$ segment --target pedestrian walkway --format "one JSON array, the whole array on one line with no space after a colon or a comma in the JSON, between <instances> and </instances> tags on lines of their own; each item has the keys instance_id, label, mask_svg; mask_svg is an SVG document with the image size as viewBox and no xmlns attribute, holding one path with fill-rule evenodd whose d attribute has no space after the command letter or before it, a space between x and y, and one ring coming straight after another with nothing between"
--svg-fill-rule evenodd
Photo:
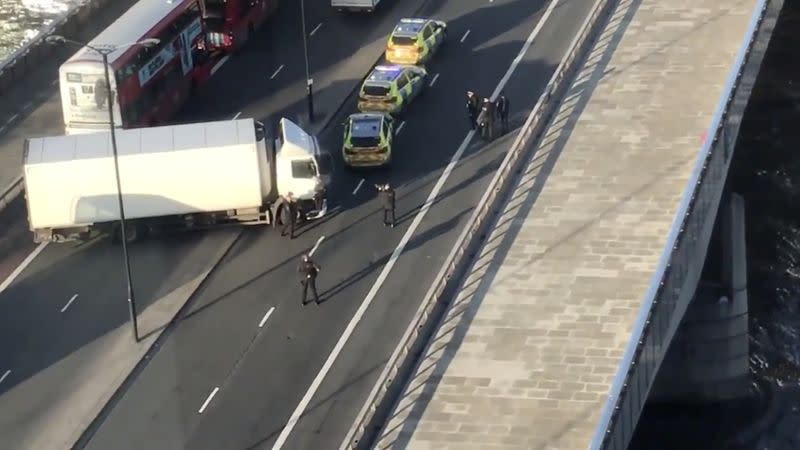
<instances>
[{"instance_id":1,"label":"pedestrian walkway","mask_svg":"<svg viewBox=\"0 0 800 450\"><path fill-rule=\"evenodd\" d=\"M588 449L635 319L665 243L682 194L754 8L755 0L621 0L547 131L461 289L385 427L377 448L443 449Z\"/></svg>"}]
</instances>

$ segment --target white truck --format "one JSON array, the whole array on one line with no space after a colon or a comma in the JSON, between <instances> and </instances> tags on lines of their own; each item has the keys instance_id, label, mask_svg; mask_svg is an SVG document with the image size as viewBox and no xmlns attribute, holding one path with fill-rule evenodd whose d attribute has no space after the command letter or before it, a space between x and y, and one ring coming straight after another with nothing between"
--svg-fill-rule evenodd
<instances>
[{"instance_id":1,"label":"white truck","mask_svg":"<svg viewBox=\"0 0 800 450\"><path fill-rule=\"evenodd\" d=\"M280 198L291 193L298 201L301 219L312 220L324 216L327 211L326 191L332 176L332 161L329 153L321 151L318 140L284 117L278 123L271 140L262 123L249 119L244 119L148 128L121 130L116 133L121 194L129 241L142 236L153 229L174 227L201 228L225 224L280 224L285 203ZM119 219L118 194L110 132L27 139L24 151L24 180L29 223L35 242L82 240L110 231L114 240L119 238Z\"/></svg>"},{"instance_id":2,"label":"white truck","mask_svg":"<svg viewBox=\"0 0 800 450\"><path fill-rule=\"evenodd\" d=\"M373 12L376 8L380 1L381 0L331 0L331 5L339 11L360 11Z\"/></svg>"}]
</instances>

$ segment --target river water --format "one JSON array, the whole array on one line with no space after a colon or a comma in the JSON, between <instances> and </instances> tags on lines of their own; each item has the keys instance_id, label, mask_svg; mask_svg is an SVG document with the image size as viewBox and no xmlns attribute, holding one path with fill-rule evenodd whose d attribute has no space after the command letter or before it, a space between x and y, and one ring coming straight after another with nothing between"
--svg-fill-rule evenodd
<instances>
[{"instance_id":1,"label":"river water","mask_svg":"<svg viewBox=\"0 0 800 450\"><path fill-rule=\"evenodd\" d=\"M751 370L753 381L748 397L740 401L704 407L647 405L630 450L692 449L765 450L800 450L800 1L786 0L744 117L730 175L731 189L745 197L748 256Z\"/></svg>"},{"instance_id":2,"label":"river water","mask_svg":"<svg viewBox=\"0 0 800 450\"><path fill-rule=\"evenodd\" d=\"M71 5L80 3L80 0L0 0L0 65L15 50L38 34L40 30L65 13Z\"/></svg>"}]
</instances>

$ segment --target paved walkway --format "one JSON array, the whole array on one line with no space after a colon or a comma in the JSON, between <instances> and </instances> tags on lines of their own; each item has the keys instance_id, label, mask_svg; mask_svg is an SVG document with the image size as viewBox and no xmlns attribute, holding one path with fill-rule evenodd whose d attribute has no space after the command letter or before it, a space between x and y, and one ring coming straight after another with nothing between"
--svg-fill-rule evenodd
<instances>
[{"instance_id":1,"label":"paved walkway","mask_svg":"<svg viewBox=\"0 0 800 450\"><path fill-rule=\"evenodd\" d=\"M446 449L587 449L642 300L666 240L666 236L701 143L746 30L755 0L621 0L610 22L575 82L489 239L390 420L377 448Z\"/></svg>"}]
</instances>

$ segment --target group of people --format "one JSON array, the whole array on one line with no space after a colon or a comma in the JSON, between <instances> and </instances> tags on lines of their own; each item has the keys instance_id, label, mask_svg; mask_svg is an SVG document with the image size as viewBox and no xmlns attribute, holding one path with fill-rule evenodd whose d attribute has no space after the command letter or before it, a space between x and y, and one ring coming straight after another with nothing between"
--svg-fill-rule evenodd
<instances>
[{"instance_id":1,"label":"group of people","mask_svg":"<svg viewBox=\"0 0 800 450\"><path fill-rule=\"evenodd\" d=\"M467 91L467 106L470 125L473 130L478 129L481 135L484 140L491 141L495 136L495 119L500 119L501 133L508 133L509 100L502 91L495 102L488 98L480 99L473 91Z\"/></svg>"},{"instance_id":2,"label":"group of people","mask_svg":"<svg viewBox=\"0 0 800 450\"><path fill-rule=\"evenodd\" d=\"M312 259L310 254L304 254L297 271L301 274L302 296L302 305L307 304L309 290L316 305L321 302L316 286L316 281L321 269L319 265ZM383 226L394 228L396 223L396 197L394 188L388 183L374 185L380 198L383 211ZM283 222L284 225L280 236L286 236L288 230L290 238L294 239L295 224L298 217L298 212L296 200L291 193L284 199L287 206L281 209L284 211Z\"/></svg>"}]
</instances>

